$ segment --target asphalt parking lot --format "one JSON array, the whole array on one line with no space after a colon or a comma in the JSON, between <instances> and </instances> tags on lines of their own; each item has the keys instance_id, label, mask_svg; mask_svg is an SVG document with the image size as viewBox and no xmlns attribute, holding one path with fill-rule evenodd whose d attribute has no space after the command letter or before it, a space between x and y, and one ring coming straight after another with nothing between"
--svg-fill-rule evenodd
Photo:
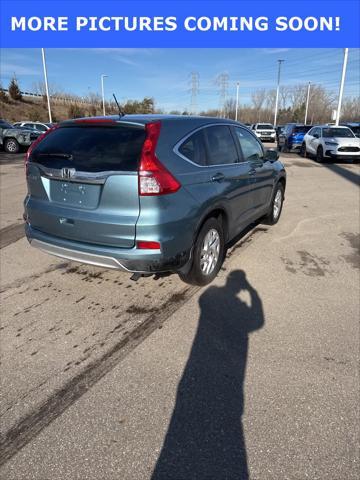
<instances>
[{"instance_id":1,"label":"asphalt parking lot","mask_svg":"<svg viewBox=\"0 0 360 480\"><path fill-rule=\"evenodd\" d=\"M190 287L173 275L158 280L143 278L133 283L127 274L72 263L46 255L30 247L23 236L22 205L25 189L22 155L10 156L0 152L1 292L1 463L0 477L7 480L83 479L134 480L313 479L346 480L357 479L359 474L359 241L359 166L351 164L319 164L291 153L281 155L289 174L282 220L274 227L257 224L230 249L218 279L206 288Z\"/></svg>"}]
</instances>

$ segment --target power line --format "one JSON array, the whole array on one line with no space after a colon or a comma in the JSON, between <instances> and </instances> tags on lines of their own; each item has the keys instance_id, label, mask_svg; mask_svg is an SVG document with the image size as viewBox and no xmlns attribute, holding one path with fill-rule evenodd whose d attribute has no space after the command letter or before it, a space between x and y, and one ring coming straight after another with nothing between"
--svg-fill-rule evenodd
<instances>
[{"instance_id":1,"label":"power line","mask_svg":"<svg viewBox=\"0 0 360 480\"><path fill-rule=\"evenodd\" d=\"M217 76L215 83L219 86L219 108L221 113L220 117L225 117L226 109L226 103L228 91L229 83L229 77L228 73L222 73Z\"/></svg>"},{"instance_id":2,"label":"power line","mask_svg":"<svg viewBox=\"0 0 360 480\"><path fill-rule=\"evenodd\" d=\"M192 72L190 75L190 81L191 89L190 87L191 96L190 109L190 113L194 115L195 113L196 115L198 107L197 102L197 96L199 92L199 76L198 72Z\"/></svg>"}]
</instances>

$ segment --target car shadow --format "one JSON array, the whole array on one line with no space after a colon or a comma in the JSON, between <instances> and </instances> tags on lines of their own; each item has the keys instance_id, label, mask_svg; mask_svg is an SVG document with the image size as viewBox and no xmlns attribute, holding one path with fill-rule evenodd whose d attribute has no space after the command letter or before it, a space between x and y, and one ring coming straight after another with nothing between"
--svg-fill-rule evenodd
<instances>
[{"instance_id":1,"label":"car shadow","mask_svg":"<svg viewBox=\"0 0 360 480\"><path fill-rule=\"evenodd\" d=\"M163 446L152 475L152 480L233 480L245 480L249 478L245 440L242 423L242 417L244 409L244 384L249 343L249 334L263 327L264 319L262 303L257 292L248 281L244 271L238 270L230 273L224 287L210 286L199 298L200 312L198 327L189 358L178 387L176 401ZM250 305L238 296L241 291L250 299Z\"/></svg>"}]
</instances>

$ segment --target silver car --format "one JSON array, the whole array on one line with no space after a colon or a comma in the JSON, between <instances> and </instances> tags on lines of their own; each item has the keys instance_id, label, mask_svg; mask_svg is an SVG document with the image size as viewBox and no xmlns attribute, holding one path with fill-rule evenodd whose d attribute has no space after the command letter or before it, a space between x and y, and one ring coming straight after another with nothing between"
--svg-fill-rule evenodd
<instances>
[{"instance_id":1,"label":"silver car","mask_svg":"<svg viewBox=\"0 0 360 480\"><path fill-rule=\"evenodd\" d=\"M0 144L7 153L18 153L22 147L27 149L43 132L36 132L32 130L21 127L15 127L9 123L4 120L0 120Z\"/></svg>"}]
</instances>

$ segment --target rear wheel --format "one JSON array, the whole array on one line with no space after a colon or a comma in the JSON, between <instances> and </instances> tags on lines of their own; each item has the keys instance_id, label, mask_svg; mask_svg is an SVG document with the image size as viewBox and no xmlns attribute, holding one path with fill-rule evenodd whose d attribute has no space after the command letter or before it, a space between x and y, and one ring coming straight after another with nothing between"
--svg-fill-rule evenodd
<instances>
[{"instance_id":1,"label":"rear wheel","mask_svg":"<svg viewBox=\"0 0 360 480\"><path fill-rule=\"evenodd\" d=\"M279 220L282 210L284 198L284 187L282 183L278 183L275 189L272 199L268 215L264 218L264 223L271 225L276 224Z\"/></svg>"},{"instance_id":2,"label":"rear wheel","mask_svg":"<svg viewBox=\"0 0 360 480\"><path fill-rule=\"evenodd\" d=\"M317 150L316 159L318 163L323 163L324 161L323 149L322 146L319 146Z\"/></svg>"},{"instance_id":3,"label":"rear wheel","mask_svg":"<svg viewBox=\"0 0 360 480\"><path fill-rule=\"evenodd\" d=\"M180 278L187 283L201 286L209 284L216 276L222 264L224 255L224 237L222 225L218 219L214 218L210 218L206 220L199 233L193 250L193 257L191 269L187 274L179 273Z\"/></svg>"},{"instance_id":4,"label":"rear wheel","mask_svg":"<svg viewBox=\"0 0 360 480\"><path fill-rule=\"evenodd\" d=\"M15 138L6 138L4 142L4 149L7 153L11 153L14 154L18 153L20 149L20 145L19 144Z\"/></svg>"},{"instance_id":5,"label":"rear wheel","mask_svg":"<svg viewBox=\"0 0 360 480\"><path fill-rule=\"evenodd\" d=\"M306 143L304 141L302 145L301 144L300 155L305 158L307 157Z\"/></svg>"}]
</instances>

